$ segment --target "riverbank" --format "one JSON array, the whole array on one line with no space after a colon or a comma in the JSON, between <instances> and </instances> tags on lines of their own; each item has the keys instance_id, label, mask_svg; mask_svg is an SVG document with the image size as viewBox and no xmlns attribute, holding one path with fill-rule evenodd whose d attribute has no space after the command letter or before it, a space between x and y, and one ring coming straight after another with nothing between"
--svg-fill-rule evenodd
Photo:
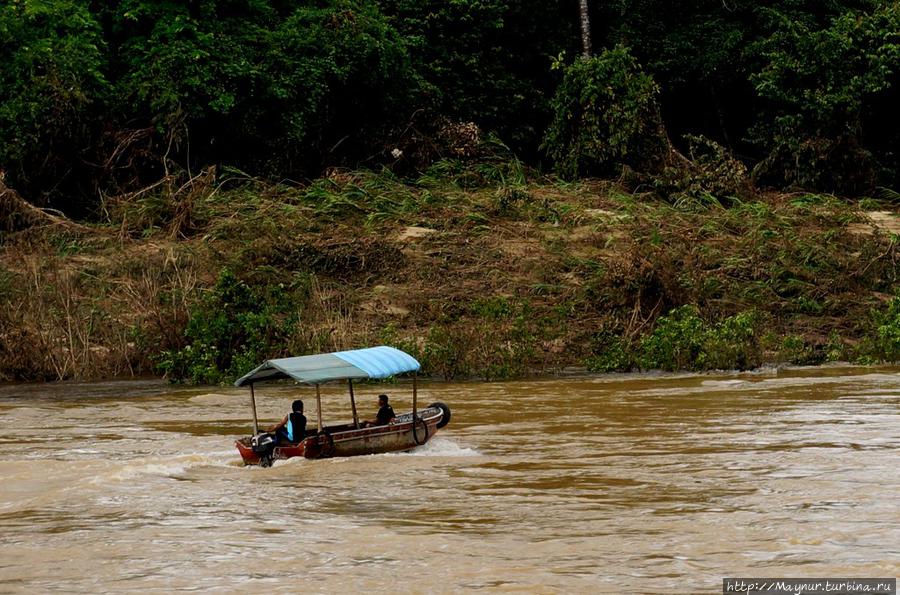
<instances>
[{"instance_id":1,"label":"riverbank","mask_svg":"<svg viewBox=\"0 0 900 595\"><path fill-rule=\"evenodd\" d=\"M443 377L507 378L579 365L594 371L733 369L775 362L806 364L837 360L869 362L900 360L900 301L898 297L898 208L890 201L854 200L804 193L764 193L727 201L684 199L672 202L607 181L566 182L533 174L514 160L470 164L443 162L410 180L385 172L337 172L308 184L269 185L233 173L208 171L184 183L168 179L141 193L106 199L95 223L11 216L0 249L0 380L114 377L153 373L202 382L224 382L265 358L388 343L415 353L427 374Z\"/></svg>"}]
</instances>

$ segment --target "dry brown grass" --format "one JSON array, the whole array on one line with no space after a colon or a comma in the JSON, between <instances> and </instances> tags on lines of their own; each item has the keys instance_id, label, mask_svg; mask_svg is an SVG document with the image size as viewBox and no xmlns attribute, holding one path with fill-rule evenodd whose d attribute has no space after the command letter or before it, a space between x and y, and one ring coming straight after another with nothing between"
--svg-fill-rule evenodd
<instances>
[{"instance_id":1,"label":"dry brown grass","mask_svg":"<svg viewBox=\"0 0 900 595\"><path fill-rule=\"evenodd\" d=\"M541 182L504 194L492 189L430 188L428 198L420 187L404 189L406 198L426 201L419 212L367 212L367 208L388 208L394 182L337 172L331 182L369 193L344 212L309 202L300 190L258 187L217 194L211 171L173 188L174 198L161 202L141 196L121 197L112 212L121 218L103 226L32 225L3 237L0 249L0 374L8 378L83 378L151 373L154 354L183 345L185 325L202 291L212 286L223 266L257 285L291 283L296 274L311 278L307 300L295 305L298 322L288 338L290 352L333 351L391 339L411 347L441 373L496 375L579 364L591 349L591 338L601 328L633 340L651 331L658 317L680 304L694 303L712 320L750 309L762 312L776 336L798 334L819 342L836 330L849 344L863 336L862 320L897 287L899 247L894 237L877 228L870 234L851 233L866 217L848 202L778 193L727 208L677 208L643 195L631 195L607 181L562 186ZM485 300L508 305L508 313L493 315Z\"/></svg>"},{"instance_id":2,"label":"dry brown grass","mask_svg":"<svg viewBox=\"0 0 900 595\"><path fill-rule=\"evenodd\" d=\"M81 245L89 254L59 254L59 247L53 245L54 235L28 233L5 243L2 253L2 268L12 280L0 311L0 357L5 363L1 374L8 378L57 379L111 377L152 373L151 357L157 349L179 345L189 309L198 286L197 264L174 244L165 247L120 243L101 230L102 239L91 246Z\"/></svg>"}]
</instances>

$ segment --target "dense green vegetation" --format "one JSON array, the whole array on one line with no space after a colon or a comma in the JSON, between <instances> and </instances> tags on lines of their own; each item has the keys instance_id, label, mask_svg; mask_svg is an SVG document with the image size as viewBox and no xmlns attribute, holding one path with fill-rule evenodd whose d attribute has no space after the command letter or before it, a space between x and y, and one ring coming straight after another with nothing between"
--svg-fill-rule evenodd
<instances>
[{"instance_id":1,"label":"dense green vegetation","mask_svg":"<svg viewBox=\"0 0 900 595\"><path fill-rule=\"evenodd\" d=\"M601 371L749 368L765 362L894 361L900 360L896 213L900 199L900 2L879 0L686 0L625 0L590 4L593 56L582 56L577 2L518 0L319 0L307 4L275 0L0 0L0 378L67 378L155 372L200 382L226 381L264 357L388 342L407 347L433 375L499 378L573 365Z\"/></svg>"},{"instance_id":2,"label":"dense green vegetation","mask_svg":"<svg viewBox=\"0 0 900 595\"><path fill-rule=\"evenodd\" d=\"M616 167L628 165L643 171L654 171L665 158L667 140L656 101L658 89L651 76L643 72L636 61L625 48L618 47L591 58L580 59L566 69L565 75L553 101L554 117L547 131L545 145L559 173L569 178L591 175L615 173Z\"/></svg>"},{"instance_id":3,"label":"dense green vegetation","mask_svg":"<svg viewBox=\"0 0 900 595\"><path fill-rule=\"evenodd\" d=\"M198 171L209 165L225 165L274 180L315 178L328 167L389 164L397 170L421 169L441 156L455 156L446 140L454 124L470 122L499 137L529 164L556 168L567 175L616 172L618 166L658 170L660 142L686 153L689 135L706 137L739 156L760 183L855 195L871 193L875 187L897 188L900 136L893 111L900 98L900 10L896 1L872 0L687 1L631 0L592 4L594 59L578 59L577 3L491 0L445 2L398 0L325 0L301 4L272 0L118 1L62 0L5 0L0 7L0 164L10 185L36 204L48 204L72 215L98 215L103 197L136 190L174 171Z\"/></svg>"}]
</instances>

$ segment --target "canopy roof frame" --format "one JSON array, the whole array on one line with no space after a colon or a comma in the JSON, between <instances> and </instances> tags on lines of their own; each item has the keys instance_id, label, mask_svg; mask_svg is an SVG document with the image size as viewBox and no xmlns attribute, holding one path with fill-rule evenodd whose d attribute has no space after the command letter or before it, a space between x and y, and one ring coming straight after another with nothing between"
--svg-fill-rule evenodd
<instances>
[{"instance_id":1,"label":"canopy roof frame","mask_svg":"<svg viewBox=\"0 0 900 595\"><path fill-rule=\"evenodd\" d=\"M328 381L371 379L382 379L408 372L417 372L421 367L416 359L401 350L387 346L378 346L370 348L322 354L268 360L250 372L238 379L234 384L239 387L264 381L271 381L289 378L299 382L311 385L318 385Z\"/></svg>"}]
</instances>

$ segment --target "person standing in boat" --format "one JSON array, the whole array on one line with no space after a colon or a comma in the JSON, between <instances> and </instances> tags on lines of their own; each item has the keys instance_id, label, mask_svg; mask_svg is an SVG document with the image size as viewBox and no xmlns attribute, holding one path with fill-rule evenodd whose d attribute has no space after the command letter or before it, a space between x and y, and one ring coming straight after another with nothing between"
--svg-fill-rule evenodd
<instances>
[{"instance_id":1,"label":"person standing in boat","mask_svg":"<svg viewBox=\"0 0 900 595\"><path fill-rule=\"evenodd\" d=\"M396 417L392 408L388 403L389 399L386 394L381 394L378 398L379 409L376 415L375 419L364 421L363 426L364 427L385 425L389 424L392 419Z\"/></svg>"},{"instance_id":2,"label":"person standing in boat","mask_svg":"<svg viewBox=\"0 0 900 595\"><path fill-rule=\"evenodd\" d=\"M292 443L298 443L303 440L305 436L307 420L303 413L304 405L302 400L295 400L292 404L292 412L286 415L280 423L273 426L268 430L271 433L275 433L279 442L286 441Z\"/></svg>"}]
</instances>

